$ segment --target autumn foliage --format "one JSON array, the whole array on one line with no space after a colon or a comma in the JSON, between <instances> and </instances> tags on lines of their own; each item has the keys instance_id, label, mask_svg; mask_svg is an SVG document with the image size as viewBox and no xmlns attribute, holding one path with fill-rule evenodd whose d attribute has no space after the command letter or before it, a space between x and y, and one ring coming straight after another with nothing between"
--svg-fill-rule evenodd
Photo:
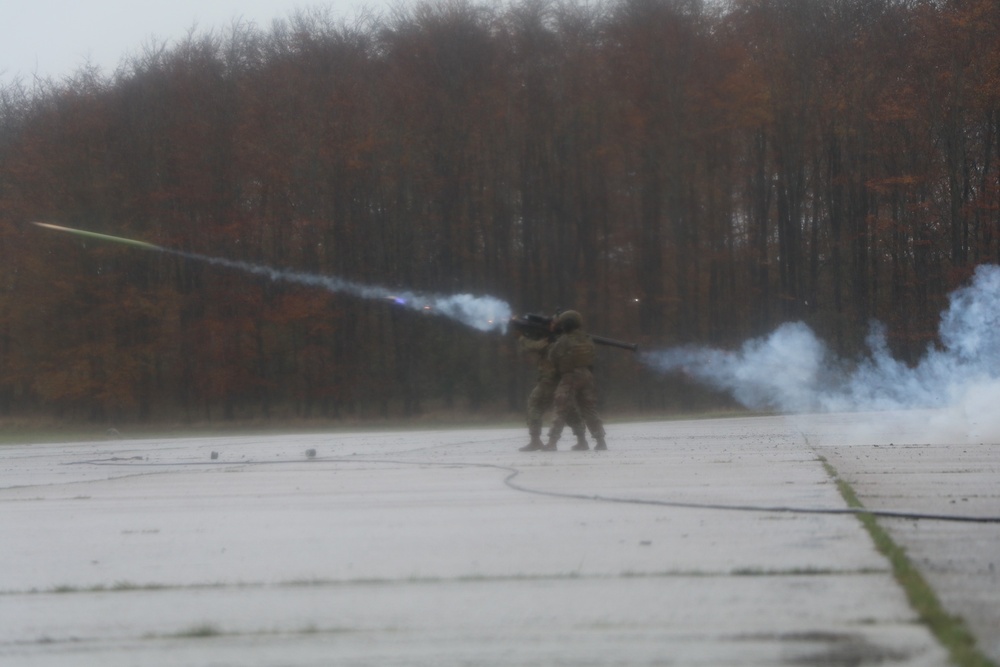
<instances>
[{"instance_id":1,"label":"autumn foliage","mask_svg":"<svg viewBox=\"0 0 1000 667\"><path fill-rule=\"evenodd\" d=\"M172 256L43 232L27 223L42 220L199 253L396 288L496 295L523 312L574 306L593 331L655 348L689 342L730 347L791 320L804 320L842 356L861 354L870 319L886 323L895 355L911 362L932 344L946 296L980 264L1000 261L1000 6L993 0L730 0L620 0L606 4L521 1L506 6L447 1L345 23L308 11L264 29L239 23L170 46L148 46L109 76L84 70L64 82L16 83L0 90L0 415L45 414L102 420L415 415L435 407L521 409L530 379L509 338L328 291L288 284ZM609 406L651 410L686 408L697 394L644 370L627 352L603 351L598 375Z\"/></svg>"}]
</instances>

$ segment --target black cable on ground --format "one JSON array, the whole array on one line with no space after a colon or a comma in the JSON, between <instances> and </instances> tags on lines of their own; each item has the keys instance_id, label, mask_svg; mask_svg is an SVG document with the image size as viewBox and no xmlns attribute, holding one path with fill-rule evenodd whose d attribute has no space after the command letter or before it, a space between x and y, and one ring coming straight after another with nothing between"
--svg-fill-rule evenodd
<instances>
[{"instance_id":1,"label":"black cable on ground","mask_svg":"<svg viewBox=\"0 0 1000 667\"><path fill-rule=\"evenodd\" d=\"M1000 524L1000 516L981 516L942 514L908 511L882 510L863 508L818 508L740 504L708 503L619 497L594 494L573 493L530 488L513 482L523 472L517 468L495 464L462 462L412 461L388 459L332 458L318 457L309 459L220 461L150 462L134 459L115 458L80 461L73 464L144 466L156 467L189 465L200 466L264 465L268 464L317 463L321 462L412 465L494 469L509 473L503 480L505 485L515 491L548 497L624 504L647 505L683 509L816 515L868 515L882 518L969 523Z\"/></svg>"}]
</instances>

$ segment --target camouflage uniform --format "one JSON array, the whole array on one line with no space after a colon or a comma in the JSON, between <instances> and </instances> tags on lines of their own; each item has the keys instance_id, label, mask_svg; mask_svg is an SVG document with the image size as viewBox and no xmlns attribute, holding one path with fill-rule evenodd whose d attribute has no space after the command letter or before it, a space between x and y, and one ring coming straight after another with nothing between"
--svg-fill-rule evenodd
<instances>
[{"instance_id":1,"label":"camouflage uniform","mask_svg":"<svg viewBox=\"0 0 1000 667\"><path fill-rule=\"evenodd\" d=\"M580 329L581 320L579 314L574 311L567 311L561 315L557 322L565 331L550 348L548 355L560 377L554 396L556 414L570 426L577 438L574 450L589 449L585 436L584 424L596 440L596 449L606 449L604 426L596 410L597 400L596 384L591 370L596 356L595 345L588 335ZM549 443L554 449L554 441Z\"/></svg>"},{"instance_id":2,"label":"camouflage uniform","mask_svg":"<svg viewBox=\"0 0 1000 667\"><path fill-rule=\"evenodd\" d=\"M536 357L538 371L536 384L529 396L527 406L527 422L530 439L529 444L520 450L525 451L532 451L544 448L541 437L544 414L553 407L555 391L559 381L559 377L554 364L548 357L548 351L551 344L547 338L535 340L523 337L518 341L521 352ZM549 440L558 440L566 422L557 415L554 420L549 432Z\"/></svg>"}]
</instances>

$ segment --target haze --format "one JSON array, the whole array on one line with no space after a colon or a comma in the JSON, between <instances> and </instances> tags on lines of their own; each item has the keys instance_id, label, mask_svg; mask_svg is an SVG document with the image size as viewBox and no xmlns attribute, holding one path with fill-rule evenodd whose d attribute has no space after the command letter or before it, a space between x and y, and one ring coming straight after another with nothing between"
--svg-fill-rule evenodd
<instances>
[{"instance_id":1,"label":"haze","mask_svg":"<svg viewBox=\"0 0 1000 667\"><path fill-rule=\"evenodd\" d=\"M183 38L193 29L199 33L226 28L239 19L268 30L274 20L287 18L298 10L316 6L328 7L334 18L353 19L364 10L383 11L391 5L384 0L331 0L319 3L311 3L298 0L123 0L94 0L84 3L70 3L63 0L36 0L30 3L7 0L3 4L4 21L0 21L0 84L7 85L18 79L28 86L37 78L61 81L88 66L95 66L105 75L111 75L128 54L141 52L144 46L166 42L168 46Z\"/></svg>"}]
</instances>

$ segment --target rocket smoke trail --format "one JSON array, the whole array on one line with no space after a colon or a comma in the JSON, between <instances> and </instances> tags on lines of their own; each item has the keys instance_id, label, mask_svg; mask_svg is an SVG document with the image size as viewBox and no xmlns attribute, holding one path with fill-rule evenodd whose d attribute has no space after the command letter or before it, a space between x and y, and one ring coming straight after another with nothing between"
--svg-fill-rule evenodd
<instances>
[{"instance_id":1,"label":"rocket smoke trail","mask_svg":"<svg viewBox=\"0 0 1000 667\"><path fill-rule=\"evenodd\" d=\"M273 281L283 281L323 288L332 292L343 293L365 299L388 299L398 305L417 311L444 316L481 331L504 330L512 314L509 304L495 297L466 294L443 295L405 291L394 291L384 287L364 284L335 277L283 270L245 262L205 256L191 253L168 250L173 253L188 258L267 277Z\"/></svg>"},{"instance_id":2,"label":"rocket smoke trail","mask_svg":"<svg viewBox=\"0 0 1000 667\"><path fill-rule=\"evenodd\" d=\"M446 295L408 291L395 291L384 287L364 284L335 277L278 269L246 262L213 257L177 250L140 241L45 223L35 222L37 226L58 231L62 231L98 240L121 243L148 250L158 251L266 277L273 281L291 282L324 289L365 299L387 299L398 305L417 311L444 316L481 331L505 330L512 313L509 304L495 297L466 294Z\"/></svg>"},{"instance_id":3,"label":"rocket smoke trail","mask_svg":"<svg viewBox=\"0 0 1000 667\"><path fill-rule=\"evenodd\" d=\"M867 340L868 353L860 362L850 363L833 355L805 323L787 323L765 337L748 341L735 351L690 346L645 353L643 363L664 373L680 371L703 383L728 392L747 408L777 410L788 413L933 409L956 418L950 429L970 437L1000 436L1000 342L1000 266L985 265L978 267L970 284L953 292L939 328L940 346L930 346L918 363L912 367L891 357L882 324L873 324Z\"/></svg>"}]
</instances>

